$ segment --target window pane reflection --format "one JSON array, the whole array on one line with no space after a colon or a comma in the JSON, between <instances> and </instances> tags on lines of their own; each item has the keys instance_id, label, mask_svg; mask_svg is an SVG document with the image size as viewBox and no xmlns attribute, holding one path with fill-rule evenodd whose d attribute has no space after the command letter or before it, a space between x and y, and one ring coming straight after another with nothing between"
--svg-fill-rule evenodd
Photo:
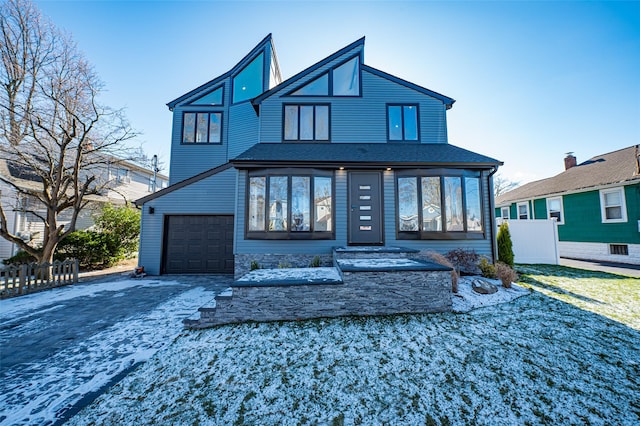
<instances>
[{"instance_id":1,"label":"window pane reflection","mask_svg":"<svg viewBox=\"0 0 640 426\"><path fill-rule=\"evenodd\" d=\"M388 111L389 139L392 140L402 140L402 111L400 106L388 106Z\"/></svg>"},{"instance_id":2,"label":"window pane reflection","mask_svg":"<svg viewBox=\"0 0 640 426\"><path fill-rule=\"evenodd\" d=\"M263 89L263 54L261 53L238 74L233 78L233 101L234 103L253 98L261 94Z\"/></svg>"},{"instance_id":3,"label":"window pane reflection","mask_svg":"<svg viewBox=\"0 0 640 426\"><path fill-rule=\"evenodd\" d=\"M328 177L314 177L314 215L315 219L314 224L314 231L332 231L332 179Z\"/></svg>"},{"instance_id":4,"label":"window pane reflection","mask_svg":"<svg viewBox=\"0 0 640 426\"><path fill-rule=\"evenodd\" d=\"M414 106L403 106L404 120L404 140L418 140L417 129L417 108Z\"/></svg>"},{"instance_id":5,"label":"window pane reflection","mask_svg":"<svg viewBox=\"0 0 640 426\"><path fill-rule=\"evenodd\" d=\"M314 118L313 116L314 108L313 106L300 106L300 140L313 140L314 134L313 124Z\"/></svg>"},{"instance_id":6,"label":"window pane reflection","mask_svg":"<svg viewBox=\"0 0 640 426\"><path fill-rule=\"evenodd\" d=\"M285 121L284 140L298 140L298 107L289 105L285 107Z\"/></svg>"},{"instance_id":7,"label":"window pane reflection","mask_svg":"<svg viewBox=\"0 0 640 426\"><path fill-rule=\"evenodd\" d=\"M207 142L208 130L208 114L204 113L198 113L197 116L196 142Z\"/></svg>"},{"instance_id":8,"label":"window pane reflection","mask_svg":"<svg viewBox=\"0 0 640 426\"><path fill-rule=\"evenodd\" d=\"M463 218L462 197L461 178L457 177L445 177L444 179L446 218L446 231L463 231Z\"/></svg>"},{"instance_id":9,"label":"window pane reflection","mask_svg":"<svg viewBox=\"0 0 640 426\"><path fill-rule=\"evenodd\" d=\"M417 179L414 177L409 178L398 178L399 221L400 219L399 227L400 231L419 231L418 204Z\"/></svg>"},{"instance_id":10,"label":"window pane reflection","mask_svg":"<svg viewBox=\"0 0 640 426\"><path fill-rule=\"evenodd\" d=\"M221 114L217 113L210 114L209 133L209 142L214 143L219 143L221 140Z\"/></svg>"},{"instance_id":11,"label":"window pane reflection","mask_svg":"<svg viewBox=\"0 0 640 426\"><path fill-rule=\"evenodd\" d=\"M481 198L480 200L479 178L465 178L466 211L467 221L467 231L482 231Z\"/></svg>"},{"instance_id":12,"label":"window pane reflection","mask_svg":"<svg viewBox=\"0 0 640 426\"><path fill-rule=\"evenodd\" d=\"M290 95L303 96L328 96L328 74L325 74L320 77L307 84L294 92Z\"/></svg>"},{"instance_id":13,"label":"window pane reflection","mask_svg":"<svg viewBox=\"0 0 640 426\"><path fill-rule=\"evenodd\" d=\"M310 231L310 178L308 177L292 176L292 186L291 205L292 209L291 226L291 231Z\"/></svg>"},{"instance_id":14,"label":"window pane reflection","mask_svg":"<svg viewBox=\"0 0 640 426\"><path fill-rule=\"evenodd\" d=\"M269 199L269 231L282 231L287 230L287 207L288 180L286 176L275 176L270 178Z\"/></svg>"},{"instance_id":15,"label":"window pane reflection","mask_svg":"<svg viewBox=\"0 0 640 426\"><path fill-rule=\"evenodd\" d=\"M320 105L315 107L316 114L315 121L315 140L329 140L329 107L325 105Z\"/></svg>"},{"instance_id":16,"label":"window pane reflection","mask_svg":"<svg viewBox=\"0 0 640 426\"><path fill-rule=\"evenodd\" d=\"M354 58L333 70L333 96L359 96L359 57L354 57Z\"/></svg>"},{"instance_id":17,"label":"window pane reflection","mask_svg":"<svg viewBox=\"0 0 640 426\"><path fill-rule=\"evenodd\" d=\"M422 195L423 231L442 231L441 205L441 200L440 177L422 177Z\"/></svg>"},{"instance_id":18,"label":"window pane reflection","mask_svg":"<svg viewBox=\"0 0 640 426\"><path fill-rule=\"evenodd\" d=\"M196 114L194 113L184 113L183 134L183 142L188 143L193 143L194 141Z\"/></svg>"},{"instance_id":19,"label":"window pane reflection","mask_svg":"<svg viewBox=\"0 0 640 426\"><path fill-rule=\"evenodd\" d=\"M250 177L249 200L249 231L265 231L265 185L266 177Z\"/></svg>"}]
</instances>

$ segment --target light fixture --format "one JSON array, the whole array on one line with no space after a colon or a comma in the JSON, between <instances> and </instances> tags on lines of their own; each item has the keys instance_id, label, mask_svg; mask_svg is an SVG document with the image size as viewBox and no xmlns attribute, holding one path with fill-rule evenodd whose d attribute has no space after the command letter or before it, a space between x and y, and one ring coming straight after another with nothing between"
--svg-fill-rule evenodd
<instances>
[{"instance_id":1,"label":"light fixture","mask_svg":"<svg viewBox=\"0 0 640 426\"><path fill-rule=\"evenodd\" d=\"M391 167L387 167L386 169L387 171L391 171L393 169Z\"/></svg>"},{"instance_id":2,"label":"light fixture","mask_svg":"<svg viewBox=\"0 0 640 426\"><path fill-rule=\"evenodd\" d=\"M344 170L344 166L340 166L339 169L340 170Z\"/></svg>"}]
</instances>

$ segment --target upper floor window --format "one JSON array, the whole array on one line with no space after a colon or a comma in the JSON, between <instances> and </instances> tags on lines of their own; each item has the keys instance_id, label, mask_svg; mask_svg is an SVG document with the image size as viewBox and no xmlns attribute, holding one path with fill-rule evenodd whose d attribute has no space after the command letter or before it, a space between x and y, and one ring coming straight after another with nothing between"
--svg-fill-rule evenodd
<instances>
[{"instance_id":1,"label":"upper floor window","mask_svg":"<svg viewBox=\"0 0 640 426\"><path fill-rule=\"evenodd\" d=\"M233 103L244 101L255 97L259 95L263 92L263 80L264 54L261 53L240 71L233 79L232 89Z\"/></svg>"},{"instance_id":2,"label":"upper floor window","mask_svg":"<svg viewBox=\"0 0 640 426\"><path fill-rule=\"evenodd\" d=\"M191 102L190 105L223 105L223 87L221 86L204 95Z\"/></svg>"},{"instance_id":3,"label":"upper floor window","mask_svg":"<svg viewBox=\"0 0 640 426\"><path fill-rule=\"evenodd\" d=\"M618 188L600 190L600 198L602 221L604 223L627 222L625 195L623 186Z\"/></svg>"},{"instance_id":4,"label":"upper floor window","mask_svg":"<svg viewBox=\"0 0 640 426\"><path fill-rule=\"evenodd\" d=\"M529 206L528 202L522 202L517 204L517 207L518 219L522 220L526 220L529 219Z\"/></svg>"},{"instance_id":5,"label":"upper floor window","mask_svg":"<svg viewBox=\"0 0 640 426\"><path fill-rule=\"evenodd\" d=\"M329 104L302 104L300 105L284 105L284 127L283 134L286 141L329 141Z\"/></svg>"},{"instance_id":6,"label":"upper floor window","mask_svg":"<svg viewBox=\"0 0 640 426\"><path fill-rule=\"evenodd\" d=\"M391 141L418 141L418 105L387 105L388 135L388 139Z\"/></svg>"},{"instance_id":7,"label":"upper floor window","mask_svg":"<svg viewBox=\"0 0 640 426\"><path fill-rule=\"evenodd\" d=\"M289 96L360 96L360 59L358 55L348 60L291 92Z\"/></svg>"},{"instance_id":8,"label":"upper floor window","mask_svg":"<svg viewBox=\"0 0 640 426\"><path fill-rule=\"evenodd\" d=\"M398 198L398 235L400 239L416 238L421 239L447 238L445 233L457 233L462 238L480 238L483 234L483 227L480 178L473 176L421 176L401 175L397 178Z\"/></svg>"},{"instance_id":9,"label":"upper floor window","mask_svg":"<svg viewBox=\"0 0 640 426\"><path fill-rule=\"evenodd\" d=\"M209 113L203 112L185 112L183 115L183 135L182 142L186 144L189 143L221 143L222 112L213 112Z\"/></svg>"},{"instance_id":10,"label":"upper floor window","mask_svg":"<svg viewBox=\"0 0 640 426\"><path fill-rule=\"evenodd\" d=\"M285 170L272 171L273 173L261 173L251 174L248 179L247 238L286 239L296 239L333 238L333 177L331 173L311 170L289 172Z\"/></svg>"},{"instance_id":11,"label":"upper floor window","mask_svg":"<svg viewBox=\"0 0 640 426\"><path fill-rule=\"evenodd\" d=\"M558 224L564 224L563 215L563 210L562 197L556 197L554 198L549 198L545 201L547 201L547 208L548 218L555 218Z\"/></svg>"}]
</instances>

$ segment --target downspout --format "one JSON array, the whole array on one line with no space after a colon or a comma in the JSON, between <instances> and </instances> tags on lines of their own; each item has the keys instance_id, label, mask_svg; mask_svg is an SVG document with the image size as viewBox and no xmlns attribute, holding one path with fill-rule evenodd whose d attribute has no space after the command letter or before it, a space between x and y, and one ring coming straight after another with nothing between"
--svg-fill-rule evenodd
<instances>
[{"instance_id":1,"label":"downspout","mask_svg":"<svg viewBox=\"0 0 640 426\"><path fill-rule=\"evenodd\" d=\"M495 218L495 206L494 191L492 177L498 170L498 166L494 166L492 172L488 175L488 179L490 207L490 218L491 240L491 244L493 259L493 264L498 260L497 246L495 232L496 225Z\"/></svg>"}]
</instances>

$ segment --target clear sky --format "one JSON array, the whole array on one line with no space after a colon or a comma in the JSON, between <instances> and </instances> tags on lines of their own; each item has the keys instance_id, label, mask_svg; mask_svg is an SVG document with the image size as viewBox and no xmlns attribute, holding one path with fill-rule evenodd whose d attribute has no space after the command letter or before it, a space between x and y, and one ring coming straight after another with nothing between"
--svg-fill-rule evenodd
<instances>
[{"instance_id":1,"label":"clear sky","mask_svg":"<svg viewBox=\"0 0 640 426\"><path fill-rule=\"evenodd\" d=\"M554 2L490 1L372 1L326 2L250 1L63 1L41 0L35 2L56 25L71 33L108 88L102 101L112 107L125 107L132 126L143 133L137 141L149 155L159 154L167 174L170 157L171 113L165 104L230 69L269 32L273 34L283 77L287 78L365 35L365 63L374 67L453 98L457 101L448 113L449 143L505 161L501 173L510 180L526 182L551 176L564 171L563 155L572 150L580 162L593 156L640 143L640 1L617 2L577 1Z\"/></svg>"}]
</instances>

